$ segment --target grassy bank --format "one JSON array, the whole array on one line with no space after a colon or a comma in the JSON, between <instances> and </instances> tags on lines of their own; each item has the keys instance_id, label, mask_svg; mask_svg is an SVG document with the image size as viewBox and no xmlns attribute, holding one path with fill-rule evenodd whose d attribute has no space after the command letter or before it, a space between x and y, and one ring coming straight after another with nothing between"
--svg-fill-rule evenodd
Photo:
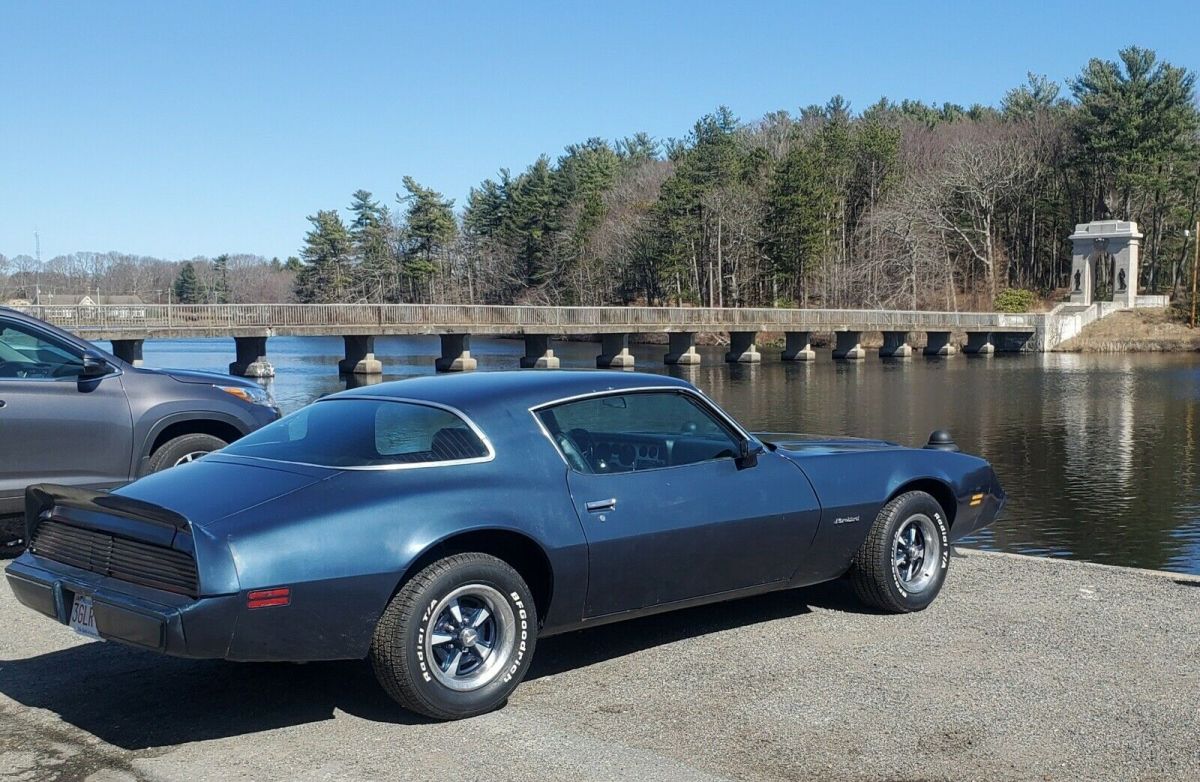
<instances>
[{"instance_id":1,"label":"grassy bank","mask_svg":"<svg viewBox=\"0 0 1200 782\"><path fill-rule=\"evenodd\" d=\"M1056 349L1061 352L1179 352L1200 350L1200 329L1189 329L1184 315L1176 310L1167 309L1163 310L1141 310L1117 313L1087 326L1080 335L1062 344Z\"/></svg>"}]
</instances>

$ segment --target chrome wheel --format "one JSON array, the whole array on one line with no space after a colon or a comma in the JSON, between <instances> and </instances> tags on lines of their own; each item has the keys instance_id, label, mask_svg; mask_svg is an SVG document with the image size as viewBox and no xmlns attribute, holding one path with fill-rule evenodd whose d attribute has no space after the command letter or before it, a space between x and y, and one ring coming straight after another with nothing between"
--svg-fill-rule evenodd
<instances>
[{"instance_id":1,"label":"chrome wheel","mask_svg":"<svg viewBox=\"0 0 1200 782\"><path fill-rule=\"evenodd\" d=\"M509 600L495 588L482 584L469 584L457 588L436 604L430 613L425 629L424 651L432 674L444 686L457 691L467 691L477 689L489 683L501 672L515 645L515 615Z\"/></svg>"},{"instance_id":2,"label":"chrome wheel","mask_svg":"<svg viewBox=\"0 0 1200 782\"><path fill-rule=\"evenodd\" d=\"M176 460L173 466L177 466L198 460L208 454L208 451L195 451L185 454Z\"/></svg>"},{"instance_id":3,"label":"chrome wheel","mask_svg":"<svg viewBox=\"0 0 1200 782\"><path fill-rule=\"evenodd\" d=\"M916 514L904 521L897 529L893 538L892 555L893 574L898 584L909 593L921 593L935 580L941 556L941 539L932 519L923 514Z\"/></svg>"}]
</instances>

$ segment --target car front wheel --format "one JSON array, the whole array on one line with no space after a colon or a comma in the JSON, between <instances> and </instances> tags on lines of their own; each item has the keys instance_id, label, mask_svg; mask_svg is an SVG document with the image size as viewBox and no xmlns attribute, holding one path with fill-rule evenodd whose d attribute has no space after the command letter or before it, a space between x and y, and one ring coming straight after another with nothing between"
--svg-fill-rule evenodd
<instances>
[{"instance_id":1,"label":"car front wheel","mask_svg":"<svg viewBox=\"0 0 1200 782\"><path fill-rule=\"evenodd\" d=\"M500 707L523 678L531 661L537 634L536 612L528 586L514 569L496 557L480 553L460 553L432 563L409 580L391 600L377 625L369 657L377 677L388 694L405 708L435 719L457 719L478 715Z\"/></svg>"},{"instance_id":2,"label":"car front wheel","mask_svg":"<svg viewBox=\"0 0 1200 782\"><path fill-rule=\"evenodd\" d=\"M153 473L196 460L207 454L225 447L227 443L218 437L201 433L194 433L179 436L171 439L159 446L152 454L149 461L147 472Z\"/></svg>"},{"instance_id":3,"label":"car front wheel","mask_svg":"<svg viewBox=\"0 0 1200 782\"><path fill-rule=\"evenodd\" d=\"M885 505L876 518L864 542L855 556L849 573L856 595L868 605L888 612L899 613L918 611L928 606L940 591L946 577L949 560L948 522L941 506L931 495L920 491L912 491L898 496Z\"/></svg>"}]
</instances>

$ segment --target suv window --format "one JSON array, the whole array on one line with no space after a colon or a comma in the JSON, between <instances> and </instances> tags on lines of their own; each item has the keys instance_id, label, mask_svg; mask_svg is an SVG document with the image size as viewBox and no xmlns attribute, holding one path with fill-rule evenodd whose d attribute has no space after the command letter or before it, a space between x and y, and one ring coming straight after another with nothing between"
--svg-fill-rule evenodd
<instances>
[{"instance_id":1,"label":"suv window","mask_svg":"<svg viewBox=\"0 0 1200 782\"><path fill-rule=\"evenodd\" d=\"M489 456L489 450L477 434L456 414L441 408L402 401L344 398L316 402L235 442L221 451L228 454L333 467L357 467L431 463L480 459Z\"/></svg>"},{"instance_id":2,"label":"suv window","mask_svg":"<svg viewBox=\"0 0 1200 782\"><path fill-rule=\"evenodd\" d=\"M673 392L642 392L594 397L541 410L537 413L568 462L576 471L594 473L614 473L682 465L737 456L738 442L731 432L697 401L689 395Z\"/></svg>"},{"instance_id":3,"label":"suv window","mask_svg":"<svg viewBox=\"0 0 1200 782\"><path fill-rule=\"evenodd\" d=\"M45 379L76 378L81 374L83 367L81 355L61 343L46 339L35 331L16 324L0 322L0 379Z\"/></svg>"}]
</instances>

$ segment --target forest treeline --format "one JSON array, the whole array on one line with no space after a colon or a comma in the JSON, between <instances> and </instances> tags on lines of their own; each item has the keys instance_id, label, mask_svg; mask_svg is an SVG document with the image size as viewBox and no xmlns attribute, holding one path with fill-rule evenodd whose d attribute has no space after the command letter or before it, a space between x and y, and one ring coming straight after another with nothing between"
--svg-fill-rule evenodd
<instances>
[{"instance_id":1,"label":"forest treeline","mask_svg":"<svg viewBox=\"0 0 1200 782\"><path fill-rule=\"evenodd\" d=\"M659 140L640 133L614 142L594 138L568 147L555 159L543 155L518 174L505 169L473 188L461 209L434 189L405 176L394 199L356 191L345 211L326 209L313 214L298 259L255 262L263 269L253 296L205 258L192 263L195 297L235 301L292 299L303 302L416 302L745 305L989 309L1004 289L1027 289L1048 297L1067 283L1073 225L1106 217L1137 221L1144 234L1140 283L1147 292L1178 294L1190 272L1188 226L1194 226L1200 206L1200 121L1193 72L1159 60L1152 50L1130 47L1113 60L1094 59L1063 85L1034 74L1006 94L998 107L882 100L858 112L839 96L825 103L744 122L722 107L699 119L685 137Z\"/></svg>"}]
</instances>

